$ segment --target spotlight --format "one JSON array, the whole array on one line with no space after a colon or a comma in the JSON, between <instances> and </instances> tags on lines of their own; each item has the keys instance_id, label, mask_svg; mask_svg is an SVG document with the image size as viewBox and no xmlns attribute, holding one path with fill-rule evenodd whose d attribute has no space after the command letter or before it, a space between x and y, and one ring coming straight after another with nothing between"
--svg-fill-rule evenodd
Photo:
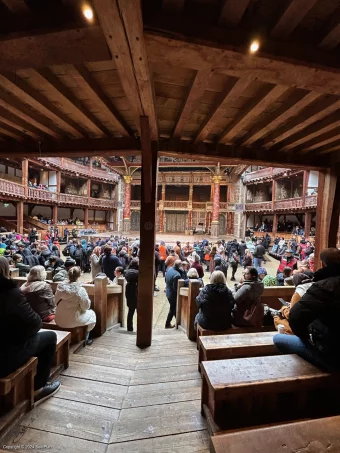
<instances>
[{"instance_id":1,"label":"spotlight","mask_svg":"<svg viewBox=\"0 0 340 453\"><path fill-rule=\"evenodd\" d=\"M258 41L253 41L250 46L250 52L252 53L256 53L259 49L260 46Z\"/></svg>"},{"instance_id":2,"label":"spotlight","mask_svg":"<svg viewBox=\"0 0 340 453\"><path fill-rule=\"evenodd\" d=\"M91 7L87 6L86 5L83 9L83 13L84 17L89 21L92 21L93 19L93 11Z\"/></svg>"}]
</instances>

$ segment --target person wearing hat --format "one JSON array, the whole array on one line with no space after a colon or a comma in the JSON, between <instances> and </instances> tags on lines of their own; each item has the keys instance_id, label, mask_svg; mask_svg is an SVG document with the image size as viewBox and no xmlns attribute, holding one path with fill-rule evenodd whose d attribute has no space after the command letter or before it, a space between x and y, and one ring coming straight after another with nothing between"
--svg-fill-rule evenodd
<instances>
[{"instance_id":1,"label":"person wearing hat","mask_svg":"<svg viewBox=\"0 0 340 453\"><path fill-rule=\"evenodd\" d=\"M266 275L267 277L267 270L265 268L261 267L260 267L257 269L258 273L258 277L261 282L265 277Z\"/></svg>"},{"instance_id":2,"label":"person wearing hat","mask_svg":"<svg viewBox=\"0 0 340 453\"><path fill-rule=\"evenodd\" d=\"M182 259L182 254L181 243L180 241L176 241L176 246L174 248L175 253L178 255L179 259Z\"/></svg>"},{"instance_id":3,"label":"person wearing hat","mask_svg":"<svg viewBox=\"0 0 340 453\"><path fill-rule=\"evenodd\" d=\"M53 267L53 281L55 282L64 281L68 279L68 271L77 264L76 263L71 257L67 257L65 262L64 262L60 259L57 257L53 257L53 259L51 257L51 261L53 260L54 266Z\"/></svg>"},{"instance_id":4,"label":"person wearing hat","mask_svg":"<svg viewBox=\"0 0 340 453\"><path fill-rule=\"evenodd\" d=\"M283 286L284 284L284 277L283 272L286 267L288 267L292 269L293 270L297 270L297 263L298 263L295 257L294 257L291 249L287 249L284 255L282 256L278 254L270 252L269 255L278 260L280 263L278 267L276 277L278 286Z\"/></svg>"}]
</instances>

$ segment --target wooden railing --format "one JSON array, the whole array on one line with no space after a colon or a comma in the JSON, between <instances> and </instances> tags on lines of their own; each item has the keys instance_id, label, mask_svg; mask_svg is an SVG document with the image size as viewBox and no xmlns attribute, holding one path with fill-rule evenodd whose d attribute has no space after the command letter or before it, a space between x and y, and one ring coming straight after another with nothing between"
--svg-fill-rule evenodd
<instances>
[{"instance_id":1,"label":"wooden railing","mask_svg":"<svg viewBox=\"0 0 340 453\"><path fill-rule=\"evenodd\" d=\"M305 206L308 207L316 207L317 205L317 195L310 195L305 197Z\"/></svg>"},{"instance_id":2,"label":"wooden railing","mask_svg":"<svg viewBox=\"0 0 340 453\"><path fill-rule=\"evenodd\" d=\"M256 181L257 179L261 179L265 178L269 179L272 178L273 170L273 168L271 167L267 167L262 169L246 174L244 178L244 182L248 183L249 182Z\"/></svg>"},{"instance_id":3,"label":"wooden railing","mask_svg":"<svg viewBox=\"0 0 340 453\"><path fill-rule=\"evenodd\" d=\"M245 210L248 211L254 211L271 210L272 208L272 202L270 201L265 201L267 202L248 203L245 206Z\"/></svg>"},{"instance_id":4,"label":"wooden railing","mask_svg":"<svg viewBox=\"0 0 340 453\"><path fill-rule=\"evenodd\" d=\"M189 201L165 201L163 204L165 209L168 208L176 209L177 208L184 208L188 209L188 205Z\"/></svg>"},{"instance_id":5,"label":"wooden railing","mask_svg":"<svg viewBox=\"0 0 340 453\"><path fill-rule=\"evenodd\" d=\"M131 200L131 205L130 203L131 208L140 208L141 204L141 201L139 200Z\"/></svg>"},{"instance_id":6,"label":"wooden railing","mask_svg":"<svg viewBox=\"0 0 340 453\"><path fill-rule=\"evenodd\" d=\"M52 192L41 189L37 189L29 187L28 188L28 193L27 191L28 198L35 200L52 202L55 198L57 195L56 193L52 193Z\"/></svg>"},{"instance_id":7,"label":"wooden railing","mask_svg":"<svg viewBox=\"0 0 340 453\"><path fill-rule=\"evenodd\" d=\"M89 198L83 196L66 194L60 193L59 196L59 203L62 204L70 205L87 206L95 208L114 208L118 205L114 200L105 199Z\"/></svg>"},{"instance_id":8,"label":"wooden railing","mask_svg":"<svg viewBox=\"0 0 340 453\"><path fill-rule=\"evenodd\" d=\"M24 187L20 184L2 179L0 179L0 193L12 196L18 196L22 197L25 195L25 191Z\"/></svg>"},{"instance_id":9,"label":"wooden railing","mask_svg":"<svg viewBox=\"0 0 340 453\"><path fill-rule=\"evenodd\" d=\"M278 200L274 201L274 209L287 209L302 208L303 206L303 199L301 198L292 198L288 199Z\"/></svg>"}]
</instances>

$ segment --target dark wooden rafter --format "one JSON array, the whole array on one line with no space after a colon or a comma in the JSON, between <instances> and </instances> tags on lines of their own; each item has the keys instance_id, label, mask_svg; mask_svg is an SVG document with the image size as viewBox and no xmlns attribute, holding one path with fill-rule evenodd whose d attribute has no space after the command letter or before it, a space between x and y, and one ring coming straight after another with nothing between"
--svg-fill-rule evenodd
<instances>
[{"instance_id":1,"label":"dark wooden rafter","mask_svg":"<svg viewBox=\"0 0 340 453\"><path fill-rule=\"evenodd\" d=\"M168 11L180 13L183 9L185 5L185 0L163 0L162 5L162 7L165 12L170 12Z\"/></svg>"},{"instance_id":2,"label":"dark wooden rafter","mask_svg":"<svg viewBox=\"0 0 340 453\"><path fill-rule=\"evenodd\" d=\"M139 129L139 120L140 116L148 116L149 118L152 139L158 139L158 131L152 81L148 64L148 59L144 41L142 15L140 2L136 0L113 1L109 0L94 0L94 4L96 12L103 29L109 47L116 64L124 92L129 101L131 110L133 111L138 131Z\"/></svg>"},{"instance_id":3,"label":"dark wooden rafter","mask_svg":"<svg viewBox=\"0 0 340 453\"><path fill-rule=\"evenodd\" d=\"M260 98L257 96L249 103L247 107L242 110L237 118L233 121L231 125L226 128L222 133L219 139L220 142L224 143L232 141L233 138L242 131L246 131L247 125L250 122L255 119L282 96L289 88L286 86L279 85L272 87L266 87L263 91L265 92L260 94Z\"/></svg>"},{"instance_id":4,"label":"dark wooden rafter","mask_svg":"<svg viewBox=\"0 0 340 453\"><path fill-rule=\"evenodd\" d=\"M29 83L12 73L4 73L0 75L0 85L9 92L16 96L16 97L36 110L54 122L55 125L60 129L64 131L69 135L75 138L80 138L87 135L87 132L74 122L65 114L59 111L57 107L38 91L29 85Z\"/></svg>"},{"instance_id":5,"label":"dark wooden rafter","mask_svg":"<svg viewBox=\"0 0 340 453\"><path fill-rule=\"evenodd\" d=\"M226 26L234 28L238 25L242 18L251 0L224 0L221 9L219 20L219 25Z\"/></svg>"},{"instance_id":6,"label":"dark wooden rafter","mask_svg":"<svg viewBox=\"0 0 340 453\"><path fill-rule=\"evenodd\" d=\"M42 134L41 130L29 123L13 113L7 110L0 106L0 121L28 135L34 139L39 140L45 134Z\"/></svg>"},{"instance_id":7,"label":"dark wooden rafter","mask_svg":"<svg viewBox=\"0 0 340 453\"><path fill-rule=\"evenodd\" d=\"M324 149L325 146L330 147L335 144L334 143L334 142L338 142L340 139L340 130L338 125L337 135L335 135L317 142L316 144L310 145L302 149L301 152L309 152L314 150L323 149Z\"/></svg>"},{"instance_id":8,"label":"dark wooden rafter","mask_svg":"<svg viewBox=\"0 0 340 453\"><path fill-rule=\"evenodd\" d=\"M205 69L207 70L197 71L191 86L188 91L188 95L184 103L183 108L181 112L178 120L174 129L173 136L175 138L179 138L182 134L184 128L197 103L204 93L208 86L214 73L214 71L210 69Z\"/></svg>"},{"instance_id":9,"label":"dark wooden rafter","mask_svg":"<svg viewBox=\"0 0 340 453\"><path fill-rule=\"evenodd\" d=\"M229 104L238 99L242 94L246 88L252 81L247 78L243 78L238 80L237 80L230 90L226 93L221 94L220 100L212 109L210 113L205 121L202 125L194 141L196 143L198 143L205 140L208 136L215 125L217 123L224 117L225 113L225 109L228 108Z\"/></svg>"},{"instance_id":10,"label":"dark wooden rafter","mask_svg":"<svg viewBox=\"0 0 340 453\"><path fill-rule=\"evenodd\" d=\"M312 8L316 4L317 0L290 0L290 3L285 11L271 32L271 37L279 39L284 39L288 38L298 25Z\"/></svg>"},{"instance_id":11,"label":"dark wooden rafter","mask_svg":"<svg viewBox=\"0 0 340 453\"><path fill-rule=\"evenodd\" d=\"M93 61L104 61L110 59L110 55L100 26L92 26L90 27L80 28L65 30L61 30L43 34L33 34L25 36L19 35L7 36L5 40L0 41L0 71L13 71L24 68L34 67L34 68L60 64L74 64Z\"/></svg>"},{"instance_id":12,"label":"dark wooden rafter","mask_svg":"<svg viewBox=\"0 0 340 453\"><path fill-rule=\"evenodd\" d=\"M255 142L273 131L279 127L283 125L292 118L300 114L303 110L322 96L320 93L311 92L306 94L305 94L303 98L287 109L284 110L279 116L271 115L270 119L264 124L266 125L261 124L252 128L247 132L246 136L246 140L241 142L244 145L249 145Z\"/></svg>"},{"instance_id":13,"label":"dark wooden rafter","mask_svg":"<svg viewBox=\"0 0 340 453\"><path fill-rule=\"evenodd\" d=\"M77 65L68 67L70 73L80 87L85 91L101 110L101 113L105 113L109 119L114 125L120 135L125 136L132 135L133 133L130 127L125 122L115 107L110 99L106 96L98 83L87 69L82 65Z\"/></svg>"},{"instance_id":14,"label":"dark wooden rafter","mask_svg":"<svg viewBox=\"0 0 340 453\"><path fill-rule=\"evenodd\" d=\"M25 104L15 97L9 94L5 91L0 88L0 106L9 111L15 114L22 119L26 121L42 131L45 134L49 135L54 138L58 139L65 135L62 131L58 130L53 123L42 115L35 111L29 106Z\"/></svg>"},{"instance_id":15,"label":"dark wooden rafter","mask_svg":"<svg viewBox=\"0 0 340 453\"><path fill-rule=\"evenodd\" d=\"M57 92L61 99L61 102L68 106L71 110L90 131L98 135L105 135L109 137L113 134L102 124L94 114L90 112L88 108L66 87L57 76L53 74L51 70L46 68L36 70L32 70L33 74L42 78L44 82L47 82L51 88Z\"/></svg>"},{"instance_id":16,"label":"dark wooden rafter","mask_svg":"<svg viewBox=\"0 0 340 453\"><path fill-rule=\"evenodd\" d=\"M7 124L2 123L0 118L0 133L5 136L6 136L6 139L8 139L8 137L12 138L16 140L21 141L26 139L27 141L27 136L11 126Z\"/></svg>"},{"instance_id":17,"label":"dark wooden rafter","mask_svg":"<svg viewBox=\"0 0 340 453\"><path fill-rule=\"evenodd\" d=\"M324 29L323 38L320 43L319 46L320 49L327 51L334 49L340 42L340 4L331 16L329 21L325 24Z\"/></svg>"},{"instance_id":18,"label":"dark wooden rafter","mask_svg":"<svg viewBox=\"0 0 340 453\"><path fill-rule=\"evenodd\" d=\"M22 14L31 12L25 0L2 0L2 2L7 8L7 9L13 13L15 13Z\"/></svg>"},{"instance_id":19,"label":"dark wooden rafter","mask_svg":"<svg viewBox=\"0 0 340 453\"><path fill-rule=\"evenodd\" d=\"M313 106L305 112L301 112L306 119L301 121L301 118L296 118L289 122L288 122L281 128L264 138L264 146L270 147L285 140L295 134L305 129L309 126L321 120L328 115L332 114L340 109L340 101L338 100L330 104L329 103L325 104L324 103L311 105Z\"/></svg>"}]
</instances>

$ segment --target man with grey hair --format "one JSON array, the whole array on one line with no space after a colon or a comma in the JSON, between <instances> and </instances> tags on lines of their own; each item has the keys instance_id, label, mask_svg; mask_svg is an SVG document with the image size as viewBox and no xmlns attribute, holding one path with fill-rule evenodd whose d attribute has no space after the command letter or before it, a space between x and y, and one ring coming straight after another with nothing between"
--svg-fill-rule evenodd
<instances>
[{"instance_id":1,"label":"man with grey hair","mask_svg":"<svg viewBox=\"0 0 340 453\"><path fill-rule=\"evenodd\" d=\"M166 275L166 296L168 299L170 306L169 313L166 321L165 328L174 328L175 326L171 324L172 319L176 316L177 294L178 280L182 278L182 264L181 260L176 260L173 266L168 268Z\"/></svg>"},{"instance_id":2,"label":"man with grey hair","mask_svg":"<svg viewBox=\"0 0 340 453\"><path fill-rule=\"evenodd\" d=\"M204 276L204 272L203 267L200 263L200 258L198 254L195 254L194 257L194 261L191 266L192 268L196 269L196 270L198 274L199 278L203 278Z\"/></svg>"}]
</instances>

